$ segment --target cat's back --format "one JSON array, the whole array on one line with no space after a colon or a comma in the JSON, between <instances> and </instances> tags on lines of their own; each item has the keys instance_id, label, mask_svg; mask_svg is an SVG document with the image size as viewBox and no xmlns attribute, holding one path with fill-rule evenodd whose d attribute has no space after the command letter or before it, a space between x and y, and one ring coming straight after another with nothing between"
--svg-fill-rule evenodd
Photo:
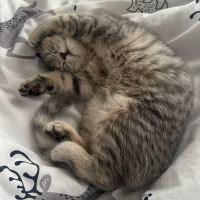
<instances>
[{"instance_id":1,"label":"cat's back","mask_svg":"<svg viewBox=\"0 0 200 200\"><path fill-rule=\"evenodd\" d=\"M130 38L126 38L117 44L116 49L112 49L115 55L116 69L113 69L106 80L105 86L97 91L88 104L83 121L83 126L87 126L92 135L92 150L97 159L98 164L101 165L119 181L119 186L123 181L126 188L138 189L151 183L166 170L177 148L187 124L193 101L193 86L191 76L187 66L169 47L155 37L139 27L132 40Z\"/></svg>"}]
</instances>

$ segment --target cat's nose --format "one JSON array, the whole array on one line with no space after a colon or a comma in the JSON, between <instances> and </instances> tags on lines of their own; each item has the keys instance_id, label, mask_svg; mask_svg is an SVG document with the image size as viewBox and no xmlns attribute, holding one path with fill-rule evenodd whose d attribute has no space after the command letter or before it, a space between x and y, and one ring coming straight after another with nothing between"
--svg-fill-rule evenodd
<instances>
[{"instance_id":1,"label":"cat's nose","mask_svg":"<svg viewBox=\"0 0 200 200\"><path fill-rule=\"evenodd\" d=\"M67 53L64 53L60 52L60 56L65 60L66 60Z\"/></svg>"}]
</instances>

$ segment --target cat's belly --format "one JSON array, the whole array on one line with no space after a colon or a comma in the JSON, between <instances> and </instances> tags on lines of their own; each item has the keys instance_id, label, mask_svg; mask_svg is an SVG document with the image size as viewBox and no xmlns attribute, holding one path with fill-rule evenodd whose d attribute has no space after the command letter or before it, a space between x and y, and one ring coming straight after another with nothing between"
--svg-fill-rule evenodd
<instances>
[{"instance_id":1,"label":"cat's belly","mask_svg":"<svg viewBox=\"0 0 200 200\"><path fill-rule=\"evenodd\" d=\"M90 137L93 144L96 142L98 143L102 140L106 140L106 137L111 134L107 129L106 131L106 126L107 122L113 129L118 129L119 124L115 124L114 121L117 120L122 122L123 124L123 120L127 120L125 118L121 116L121 112L124 115L129 115L130 111L129 106L134 104L134 99L125 96L120 94L116 94L108 95L110 94L105 94L105 91L101 91L103 92L100 92L91 99L87 106L85 111L83 115L82 124L83 127L88 130L89 134L89 138Z\"/></svg>"}]
</instances>

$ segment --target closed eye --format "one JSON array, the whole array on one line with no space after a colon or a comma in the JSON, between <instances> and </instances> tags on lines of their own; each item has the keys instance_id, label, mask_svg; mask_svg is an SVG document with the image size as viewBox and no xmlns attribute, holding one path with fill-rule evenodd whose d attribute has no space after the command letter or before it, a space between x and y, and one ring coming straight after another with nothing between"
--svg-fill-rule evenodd
<instances>
[{"instance_id":1,"label":"closed eye","mask_svg":"<svg viewBox=\"0 0 200 200\"><path fill-rule=\"evenodd\" d=\"M55 54L58 52L52 50L48 48L47 48L49 51Z\"/></svg>"},{"instance_id":2,"label":"closed eye","mask_svg":"<svg viewBox=\"0 0 200 200\"><path fill-rule=\"evenodd\" d=\"M55 54L58 52L54 51L51 49L44 43L44 44L49 51Z\"/></svg>"}]
</instances>

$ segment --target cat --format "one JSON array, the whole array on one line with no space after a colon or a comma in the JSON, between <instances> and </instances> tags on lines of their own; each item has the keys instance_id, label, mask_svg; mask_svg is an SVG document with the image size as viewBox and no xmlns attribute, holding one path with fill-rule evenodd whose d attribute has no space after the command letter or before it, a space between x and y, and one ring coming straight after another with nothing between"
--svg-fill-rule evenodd
<instances>
[{"instance_id":1,"label":"cat","mask_svg":"<svg viewBox=\"0 0 200 200\"><path fill-rule=\"evenodd\" d=\"M121 187L134 191L145 187L154 182L169 166L176 151L188 122L193 103L193 82L188 67L170 48L142 26L122 16L118 16L103 9L95 9L82 14L72 15L64 14L48 18L35 28L29 38L29 45L33 47L44 62L53 71L33 77L21 83L18 89L22 96L35 96L45 93L52 95L39 109L34 119L36 130L35 137L40 150L46 158L70 168L77 176L103 190L108 191ZM58 121L50 121L52 116L65 106L68 106L71 102L81 100L86 101L86 106L78 132L66 122Z\"/></svg>"}]
</instances>

